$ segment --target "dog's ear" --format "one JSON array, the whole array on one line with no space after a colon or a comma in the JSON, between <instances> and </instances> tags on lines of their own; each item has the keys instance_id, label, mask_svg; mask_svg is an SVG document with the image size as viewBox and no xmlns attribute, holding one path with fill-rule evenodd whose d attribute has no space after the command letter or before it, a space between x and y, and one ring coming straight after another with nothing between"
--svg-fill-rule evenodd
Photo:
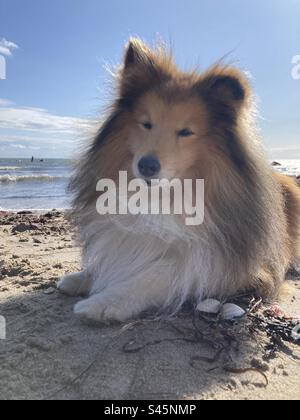
<instances>
[{"instance_id":1,"label":"dog's ear","mask_svg":"<svg viewBox=\"0 0 300 420\"><path fill-rule=\"evenodd\" d=\"M126 71L131 69L137 66L146 66L150 64L152 53L150 49L140 40L136 38L131 38L129 41L125 51L124 66L123 72L126 73Z\"/></svg>"},{"instance_id":2,"label":"dog's ear","mask_svg":"<svg viewBox=\"0 0 300 420\"><path fill-rule=\"evenodd\" d=\"M123 105L131 106L136 98L142 93L154 86L156 87L170 75L169 71L172 65L172 58L162 49L152 50L140 40L132 37L129 41L126 47L124 61L121 71L119 83L120 91L120 100Z\"/></svg>"},{"instance_id":3,"label":"dog's ear","mask_svg":"<svg viewBox=\"0 0 300 420\"><path fill-rule=\"evenodd\" d=\"M239 71L233 68L215 66L203 75L197 85L198 86L198 90L206 102L211 106L211 110L220 113L225 115L227 114L235 117L240 109L248 103L251 95L249 83L244 75Z\"/></svg>"},{"instance_id":4,"label":"dog's ear","mask_svg":"<svg viewBox=\"0 0 300 420\"><path fill-rule=\"evenodd\" d=\"M218 147L226 152L239 170L245 170L247 166L246 156L244 148L235 132L235 128L238 123L238 119L241 114L243 109L247 109L251 102L251 89L246 77L239 71L233 68L215 66L202 75L197 83L197 92L206 103L209 111L211 128L218 140Z\"/></svg>"}]
</instances>

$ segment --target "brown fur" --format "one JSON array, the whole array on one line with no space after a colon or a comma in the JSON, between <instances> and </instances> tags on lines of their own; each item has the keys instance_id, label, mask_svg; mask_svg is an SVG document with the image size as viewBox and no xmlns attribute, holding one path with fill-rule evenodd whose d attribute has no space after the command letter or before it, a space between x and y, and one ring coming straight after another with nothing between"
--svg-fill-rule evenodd
<instances>
[{"instance_id":1,"label":"brown fur","mask_svg":"<svg viewBox=\"0 0 300 420\"><path fill-rule=\"evenodd\" d=\"M94 206L97 196L95 189L97 181L102 177L116 179L120 170L128 170L134 178L132 163L147 153L155 154L159 159L167 177L192 178L204 178L206 183L206 220L198 235L206 235L216 254L225 259L224 273L231 273L230 284L224 283L224 294L255 287L264 296L275 297L291 261L298 256L300 215L300 193L292 181L285 177L273 174L258 146L252 120L252 95L247 79L238 70L217 64L201 75L195 72L183 73L177 69L171 57L161 49L151 50L140 41L133 39L127 47L123 66L118 75L117 96L103 125L76 172L70 187L75 193L74 208L80 226L88 222L84 217L86 210ZM141 131L139 125L144 119L151 119L157 128L151 134ZM187 126L196 134L188 139L178 139L176 133Z\"/></svg>"},{"instance_id":2,"label":"brown fur","mask_svg":"<svg viewBox=\"0 0 300 420\"><path fill-rule=\"evenodd\" d=\"M274 173L274 177L279 183L281 187L284 198L284 207L287 227L288 237L288 242L286 245L288 252L288 256L291 261L298 261L300 254L300 190L295 179L278 173Z\"/></svg>"}]
</instances>

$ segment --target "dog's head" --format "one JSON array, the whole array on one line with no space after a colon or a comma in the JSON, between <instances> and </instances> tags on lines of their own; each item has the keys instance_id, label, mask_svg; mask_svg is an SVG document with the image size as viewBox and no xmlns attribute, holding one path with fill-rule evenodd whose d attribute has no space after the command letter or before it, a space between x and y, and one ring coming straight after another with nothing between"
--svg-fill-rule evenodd
<instances>
[{"instance_id":1,"label":"dog's head","mask_svg":"<svg viewBox=\"0 0 300 420\"><path fill-rule=\"evenodd\" d=\"M219 166L220 158L235 169L241 172L246 163L242 146L236 132L241 117L250 104L250 90L245 76L235 69L217 65L202 74L194 72L186 73L179 71L174 64L172 58L161 49L152 50L139 40L132 38L126 48L124 62L119 74L118 85L118 97L112 114L105 123L96 140L94 148L95 153L104 146L105 159L115 171L128 170L133 177L141 177L147 180L165 178L169 179L198 177L205 178L213 165ZM109 158L109 151L113 152Z\"/></svg>"}]
</instances>

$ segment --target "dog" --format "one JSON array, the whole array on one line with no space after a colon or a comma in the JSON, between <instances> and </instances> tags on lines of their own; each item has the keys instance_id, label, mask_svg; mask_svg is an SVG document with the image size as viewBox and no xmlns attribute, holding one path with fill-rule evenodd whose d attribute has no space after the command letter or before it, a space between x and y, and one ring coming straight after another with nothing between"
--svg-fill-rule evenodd
<instances>
[{"instance_id":1,"label":"dog","mask_svg":"<svg viewBox=\"0 0 300 420\"><path fill-rule=\"evenodd\" d=\"M82 247L83 271L65 276L57 286L66 295L87 297L76 305L74 310L77 315L96 321L125 321L138 316L147 309L154 309L160 313L178 311L187 300L199 302L206 298L225 299L238 293L254 291L266 300L276 299L284 282L287 271L299 255L300 197L299 189L292 179L275 173L267 161L257 135L254 120L255 111L253 95L247 77L240 70L218 63L202 73L179 71L170 54L160 47L152 49L138 39L131 39L126 47L124 59L117 76L116 97L103 124L78 164L70 186L74 195L73 212L74 221L79 230ZM203 179L205 183L205 221L199 226L187 227L179 216L144 215L112 216L97 214L96 205L99 194L95 189L99 179L106 178L117 181L119 171L126 171L131 179L138 177L147 181L154 179Z\"/></svg>"}]
</instances>

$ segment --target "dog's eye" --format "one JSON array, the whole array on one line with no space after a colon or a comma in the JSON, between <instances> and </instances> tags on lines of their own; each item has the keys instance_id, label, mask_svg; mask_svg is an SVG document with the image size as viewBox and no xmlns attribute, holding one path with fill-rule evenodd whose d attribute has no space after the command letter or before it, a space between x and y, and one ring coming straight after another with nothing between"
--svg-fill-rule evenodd
<instances>
[{"instance_id":1,"label":"dog's eye","mask_svg":"<svg viewBox=\"0 0 300 420\"><path fill-rule=\"evenodd\" d=\"M146 122L141 123L141 126L146 130L150 131L152 129L153 125L149 122L146 121Z\"/></svg>"},{"instance_id":2,"label":"dog's eye","mask_svg":"<svg viewBox=\"0 0 300 420\"><path fill-rule=\"evenodd\" d=\"M183 129L179 131L177 132L179 133L177 133L179 137L189 137L193 135L194 134L190 129L184 128L186 129Z\"/></svg>"}]
</instances>

